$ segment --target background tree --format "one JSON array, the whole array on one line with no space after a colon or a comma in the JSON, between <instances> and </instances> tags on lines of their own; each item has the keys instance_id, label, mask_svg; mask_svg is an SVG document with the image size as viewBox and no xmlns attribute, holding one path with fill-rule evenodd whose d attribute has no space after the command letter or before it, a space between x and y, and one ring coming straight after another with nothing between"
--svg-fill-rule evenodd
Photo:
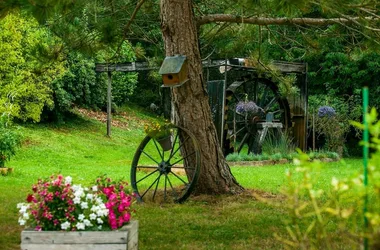
<instances>
[{"instance_id":1,"label":"background tree","mask_svg":"<svg viewBox=\"0 0 380 250\"><path fill-rule=\"evenodd\" d=\"M65 71L62 55L60 51L61 45L60 41L52 35L47 29L40 27L36 21L32 18L28 19L28 15L21 15L17 13L11 13L0 21L0 113L7 112L13 117L17 118L24 121L29 120L36 122L40 120L40 116L45 106L50 109L54 106L49 85L55 79L60 77ZM54 60L45 60L46 58Z\"/></svg>"}]
</instances>

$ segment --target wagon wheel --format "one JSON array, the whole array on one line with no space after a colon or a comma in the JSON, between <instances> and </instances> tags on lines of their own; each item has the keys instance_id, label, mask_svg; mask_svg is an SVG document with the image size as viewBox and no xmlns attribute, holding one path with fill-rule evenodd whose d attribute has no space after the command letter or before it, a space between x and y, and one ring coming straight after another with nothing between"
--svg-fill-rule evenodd
<instances>
[{"instance_id":1,"label":"wagon wheel","mask_svg":"<svg viewBox=\"0 0 380 250\"><path fill-rule=\"evenodd\" d=\"M266 120L266 116L269 114L273 115L273 123L281 123L284 130L285 130L291 126L290 110L288 102L286 98L280 95L277 85L268 79L262 78L258 78L254 79L251 79L236 81L229 86L226 91L226 106L228 107L225 116L225 143L224 141L225 155L234 151L239 153L247 149L248 153L259 153L261 150L258 140L258 125ZM262 112L254 114L247 115L247 113L237 111L236 106L241 101L252 101L262 108Z\"/></svg>"},{"instance_id":2,"label":"wagon wheel","mask_svg":"<svg viewBox=\"0 0 380 250\"><path fill-rule=\"evenodd\" d=\"M200 153L198 144L196 138L187 129L172 125L168 128L171 132L169 147L165 148L161 141L147 136L143 139L136 152L132 163L131 174L131 184L138 201L149 200L165 202L172 201L179 203L183 202L188 198L195 186L199 176L200 166Z\"/></svg>"}]
</instances>

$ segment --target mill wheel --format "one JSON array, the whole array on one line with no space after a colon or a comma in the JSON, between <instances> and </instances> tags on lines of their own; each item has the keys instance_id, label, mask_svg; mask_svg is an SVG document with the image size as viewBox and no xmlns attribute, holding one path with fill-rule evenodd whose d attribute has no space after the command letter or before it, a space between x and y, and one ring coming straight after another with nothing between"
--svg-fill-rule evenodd
<instances>
[{"instance_id":1,"label":"mill wheel","mask_svg":"<svg viewBox=\"0 0 380 250\"><path fill-rule=\"evenodd\" d=\"M165 144L159 140L146 136L138 147L133 159L131 171L131 185L138 201L148 200L164 202L168 202L173 201L179 203L184 202L189 196L193 190L199 176L200 166L200 156L199 147L196 138L187 129L172 125L168 128L172 132L169 141L169 145Z\"/></svg>"},{"instance_id":2,"label":"mill wheel","mask_svg":"<svg viewBox=\"0 0 380 250\"><path fill-rule=\"evenodd\" d=\"M225 154L234 152L261 153L262 131L263 127L268 125L272 128L281 128L285 130L291 126L290 108L287 99L279 94L278 86L270 80L263 78L250 78L249 77L232 83L226 90L226 102L227 110L225 116L225 135L224 148ZM257 105L255 111L251 113L240 108L246 104L247 109L253 106L252 102Z\"/></svg>"}]
</instances>

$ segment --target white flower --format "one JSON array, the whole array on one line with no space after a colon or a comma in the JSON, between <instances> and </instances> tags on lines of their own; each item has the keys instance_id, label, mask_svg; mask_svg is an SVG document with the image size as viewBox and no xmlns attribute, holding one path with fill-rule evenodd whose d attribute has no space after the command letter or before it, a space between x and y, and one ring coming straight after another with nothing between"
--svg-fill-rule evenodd
<instances>
[{"instance_id":1,"label":"white flower","mask_svg":"<svg viewBox=\"0 0 380 250\"><path fill-rule=\"evenodd\" d=\"M103 200L99 197L96 198L96 203L98 204L102 204L103 202Z\"/></svg>"},{"instance_id":2,"label":"white flower","mask_svg":"<svg viewBox=\"0 0 380 250\"><path fill-rule=\"evenodd\" d=\"M81 185L74 185L71 187L74 192L75 192L80 189L82 189Z\"/></svg>"},{"instance_id":3,"label":"white flower","mask_svg":"<svg viewBox=\"0 0 380 250\"><path fill-rule=\"evenodd\" d=\"M97 192L98 190L98 185L97 187L96 185L92 187L92 191Z\"/></svg>"},{"instance_id":4,"label":"white flower","mask_svg":"<svg viewBox=\"0 0 380 250\"><path fill-rule=\"evenodd\" d=\"M76 224L76 228L79 230L85 230L85 224L81 222L79 222Z\"/></svg>"},{"instance_id":5,"label":"white flower","mask_svg":"<svg viewBox=\"0 0 380 250\"><path fill-rule=\"evenodd\" d=\"M293 160L294 165L299 166L301 163L299 159L295 158Z\"/></svg>"},{"instance_id":6,"label":"white flower","mask_svg":"<svg viewBox=\"0 0 380 250\"><path fill-rule=\"evenodd\" d=\"M23 215L23 219L28 220L29 218L29 213L24 213Z\"/></svg>"},{"instance_id":7,"label":"white flower","mask_svg":"<svg viewBox=\"0 0 380 250\"><path fill-rule=\"evenodd\" d=\"M100 207L95 205L91 207L91 211L96 212L100 210Z\"/></svg>"},{"instance_id":8,"label":"white flower","mask_svg":"<svg viewBox=\"0 0 380 250\"><path fill-rule=\"evenodd\" d=\"M98 228L100 230L102 230L102 225L99 225Z\"/></svg>"},{"instance_id":9,"label":"white flower","mask_svg":"<svg viewBox=\"0 0 380 250\"><path fill-rule=\"evenodd\" d=\"M27 212L27 211L30 206L29 204L25 205L27 204L22 204L20 207L19 213L23 214Z\"/></svg>"},{"instance_id":10,"label":"white flower","mask_svg":"<svg viewBox=\"0 0 380 250\"><path fill-rule=\"evenodd\" d=\"M86 199L91 200L93 199L93 194L88 193L86 196Z\"/></svg>"},{"instance_id":11,"label":"white flower","mask_svg":"<svg viewBox=\"0 0 380 250\"><path fill-rule=\"evenodd\" d=\"M24 203L18 203L17 206L18 210L19 209L26 204Z\"/></svg>"},{"instance_id":12,"label":"white flower","mask_svg":"<svg viewBox=\"0 0 380 250\"><path fill-rule=\"evenodd\" d=\"M74 204L79 204L80 202L80 197L75 197L73 200Z\"/></svg>"},{"instance_id":13,"label":"white flower","mask_svg":"<svg viewBox=\"0 0 380 250\"><path fill-rule=\"evenodd\" d=\"M66 230L70 227L70 223L67 221L61 224L61 228L62 230Z\"/></svg>"},{"instance_id":14,"label":"white flower","mask_svg":"<svg viewBox=\"0 0 380 250\"><path fill-rule=\"evenodd\" d=\"M87 202L83 202L80 204L82 209L88 209L88 203Z\"/></svg>"},{"instance_id":15,"label":"white flower","mask_svg":"<svg viewBox=\"0 0 380 250\"><path fill-rule=\"evenodd\" d=\"M90 220L94 220L98 217L97 216L95 213L91 213L89 216Z\"/></svg>"},{"instance_id":16,"label":"white flower","mask_svg":"<svg viewBox=\"0 0 380 250\"><path fill-rule=\"evenodd\" d=\"M83 189L86 191L90 190L86 187Z\"/></svg>"},{"instance_id":17,"label":"white flower","mask_svg":"<svg viewBox=\"0 0 380 250\"><path fill-rule=\"evenodd\" d=\"M345 184L344 183L341 187L341 191L345 191L349 189L349 186Z\"/></svg>"},{"instance_id":18,"label":"white flower","mask_svg":"<svg viewBox=\"0 0 380 250\"><path fill-rule=\"evenodd\" d=\"M72 180L72 177L68 176L65 178L65 184L71 184Z\"/></svg>"},{"instance_id":19,"label":"white flower","mask_svg":"<svg viewBox=\"0 0 380 250\"><path fill-rule=\"evenodd\" d=\"M77 197L83 197L84 196L84 192L83 189L78 189L80 190L75 191L74 196Z\"/></svg>"},{"instance_id":20,"label":"white flower","mask_svg":"<svg viewBox=\"0 0 380 250\"><path fill-rule=\"evenodd\" d=\"M84 214L80 214L78 217L78 220L83 221L85 217L85 215Z\"/></svg>"},{"instance_id":21,"label":"white flower","mask_svg":"<svg viewBox=\"0 0 380 250\"><path fill-rule=\"evenodd\" d=\"M333 186L335 190L338 190L339 180L335 177L333 177L331 181L331 185Z\"/></svg>"},{"instance_id":22,"label":"white flower","mask_svg":"<svg viewBox=\"0 0 380 250\"><path fill-rule=\"evenodd\" d=\"M108 210L101 209L97 211L96 214L100 217L107 216L108 214Z\"/></svg>"},{"instance_id":23,"label":"white flower","mask_svg":"<svg viewBox=\"0 0 380 250\"><path fill-rule=\"evenodd\" d=\"M22 218L20 217L18 221L18 223L22 226L26 224L26 221Z\"/></svg>"},{"instance_id":24,"label":"white flower","mask_svg":"<svg viewBox=\"0 0 380 250\"><path fill-rule=\"evenodd\" d=\"M99 224L103 224L103 220L101 218L97 218L97 223Z\"/></svg>"},{"instance_id":25,"label":"white flower","mask_svg":"<svg viewBox=\"0 0 380 250\"><path fill-rule=\"evenodd\" d=\"M86 219L82 222L86 225L84 226L86 226L88 227L93 225L91 223L90 220Z\"/></svg>"}]
</instances>

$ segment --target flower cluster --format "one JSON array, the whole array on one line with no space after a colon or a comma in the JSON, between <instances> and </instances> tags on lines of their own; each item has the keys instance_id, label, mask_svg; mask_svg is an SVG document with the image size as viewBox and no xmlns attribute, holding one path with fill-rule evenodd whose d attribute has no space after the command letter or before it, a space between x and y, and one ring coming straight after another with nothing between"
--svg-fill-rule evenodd
<instances>
[{"instance_id":1,"label":"flower cluster","mask_svg":"<svg viewBox=\"0 0 380 250\"><path fill-rule=\"evenodd\" d=\"M72 184L72 179L70 176L64 177L61 175L53 176L46 180L40 180L32 187L33 193L28 195L25 203L19 203L17 206L20 216L18 221L20 225L33 227L36 230L63 230L67 231L86 230L109 230L118 229L130 221L132 197L126 189L128 183L122 182L114 182L110 179L104 176L97 178L97 183L90 188Z\"/></svg>"},{"instance_id":2,"label":"flower cluster","mask_svg":"<svg viewBox=\"0 0 380 250\"><path fill-rule=\"evenodd\" d=\"M257 114L263 114L264 112L264 110L255 103L252 101L244 102L246 101L240 101L236 106L236 112L240 113Z\"/></svg>"},{"instance_id":3,"label":"flower cluster","mask_svg":"<svg viewBox=\"0 0 380 250\"><path fill-rule=\"evenodd\" d=\"M171 135L172 130L171 128L171 124L167 122L152 122L154 123L147 124L144 126L144 130L146 134L152 138L158 139L162 139Z\"/></svg>"},{"instance_id":4,"label":"flower cluster","mask_svg":"<svg viewBox=\"0 0 380 250\"><path fill-rule=\"evenodd\" d=\"M322 117L326 117L330 118L335 116L336 115L336 111L332 107L328 106L321 106L318 110L318 116L322 118Z\"/></svg>"},{"instance_id":5,"label":"flower cluster","mask_svg":"<svg viewBox=\"0 0 380 250\"><path fill-rule=\"evenodd\" d=\"M125 188L128 184L125 182L113 182L110 178L104 177L97 179L97 185L107 198L105 205L108 210L109 214L109 224L112 229L116 229L121 227L125 224L129 222L131 217L131 212L130 208L132 200L132 196L127 193Z\"/></svg>"}]
</instances>

